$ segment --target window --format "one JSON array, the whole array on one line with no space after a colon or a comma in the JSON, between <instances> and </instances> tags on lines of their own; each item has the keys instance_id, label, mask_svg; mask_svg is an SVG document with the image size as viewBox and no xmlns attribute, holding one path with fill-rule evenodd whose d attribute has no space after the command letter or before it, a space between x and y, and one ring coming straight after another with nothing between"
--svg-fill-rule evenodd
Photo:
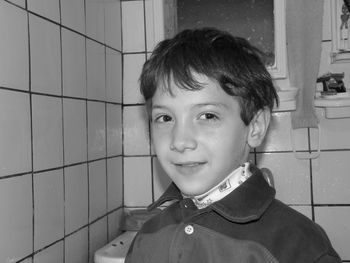
<instances>
[{"instance_id":1,"label":"window","mask_svg":"<svg viewBox=\"0 0 350 263\"><path fill-rule=\"evenodd\" d=\"M207 26L213 26L230 32L235 35L243 37L247 39L254 45L258 47L268 55L268 60L266 65L274 79L286 78L286 48L285 25L285 0L214 0L153 0L153 12L154 34L156 42L165 38L169 37L186 28L191 28Z\"/></svg>"}]
</instances>

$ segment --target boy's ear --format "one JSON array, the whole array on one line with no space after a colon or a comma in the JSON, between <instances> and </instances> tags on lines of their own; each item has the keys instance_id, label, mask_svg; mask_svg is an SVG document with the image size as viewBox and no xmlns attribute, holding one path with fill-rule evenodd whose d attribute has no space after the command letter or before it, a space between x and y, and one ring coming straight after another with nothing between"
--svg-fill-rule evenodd
<instances>
[{"instance_id":1,"label":"boy's ear","mask_svg":"<svg viewBox=\"0 0 350 263\"><path fill-rule=\"evenodd\" d=\"M249 125L249 132L247 141L250 147L254 148L259 146L262 142L267 132L269 126L271 115L271 111L267 108L264 109L257 112L257 113L251 121Z\"/></svg>"}]
</instances>

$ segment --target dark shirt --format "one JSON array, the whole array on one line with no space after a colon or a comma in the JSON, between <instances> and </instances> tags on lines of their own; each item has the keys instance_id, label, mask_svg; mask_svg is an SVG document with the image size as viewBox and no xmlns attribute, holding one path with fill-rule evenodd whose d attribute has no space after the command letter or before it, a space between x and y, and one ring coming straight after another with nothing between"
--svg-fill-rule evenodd
<instances>
[{"instance_id":1,"label":"dark shirt","mask_svg":"<svg viewBox=\"0 0 350 263\"><path fill-rule=\"evenodd\" d=\"M334 250L327 236L321 227L303 215L279 201L275 199L275 190L268 185L260 170L252 166L252 176L227 196L203 209L198 209L190 199L182 197L181 193L175 184L171 184L164 194L148 208L153 209L168 201L176 201L163 211L145 223L134 240L130 248L125 263L132 263L151 262L155 263L176 262L195 262L208 263L218 262L222 263L233 262L280 262L303 263L312 262L325 263L342 262Z\"/></svg>"}]
</instances>

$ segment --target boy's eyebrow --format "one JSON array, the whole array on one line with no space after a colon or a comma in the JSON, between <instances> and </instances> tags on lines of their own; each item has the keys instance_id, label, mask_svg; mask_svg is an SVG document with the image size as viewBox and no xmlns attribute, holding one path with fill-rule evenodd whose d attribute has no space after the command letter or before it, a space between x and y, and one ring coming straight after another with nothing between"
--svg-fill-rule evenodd
<instances>
[{"instance_id":1,"label":"boy's eyebrow","mask_svg":"<svg viewBox=\"0 0 350 263\"><path fill-rule=\"evenodd\" d=\"M207 102L209 103L204 103L194 104L194 108L195 107L201 108L199 107L213 106L221 108L227 108L228 106L226 104L218 102Z\"/></svg>"},{"instance_id":2,"label":"boy's eyebrow","mask_svg":"<svg viewBox=\"0 0 350 263\"><path fill-rule=\"evenodd\" d=\"M194 108L199 108L203 107L212 106L222 108L227 108L229 107L225 104L220 102L209 102L205 103L195 103L191 106ZM159 105L155 104L157 105L152 105L151 109L160 109L169 108L165 105Z\"/></svg>"}]
</instances>

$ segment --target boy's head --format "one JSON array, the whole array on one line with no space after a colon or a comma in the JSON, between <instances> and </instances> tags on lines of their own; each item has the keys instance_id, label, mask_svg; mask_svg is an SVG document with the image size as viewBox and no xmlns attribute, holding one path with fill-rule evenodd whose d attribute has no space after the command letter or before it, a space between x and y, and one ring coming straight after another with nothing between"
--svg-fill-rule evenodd
<instances>
[{"instance_id":1,"label":"boy's head","mask_svg":"<svg viewBox=\"0 0 350 263\"><path fill-rule=\"evenodd\" d=\"M228 95L236 97L239 101L242 121L247 125L258 111L267 107L271 111L275 102L278 104L278 98L269 73L262 61L263 54L256 48L249 44L249 42L243 38L235 37L226 32L211 28L202 28L204 29L185 30L176 35L174 38L165 40L158 44L149 60L144 65L140 79L141 91L149 107L152 103L152 98L158 88L163 89L171 93L170 82L174 82L178 87L189 90L197 90L202 88L201 84L196 82L193 77L193 73L202 74L218 82L220 86Z\"/></svg>"},{"instance_id":2,"label":"boy's head","mask_svg":"<svg viewBox=\"0 0 350 263\"><path fill-rule=\"evenodd\" d=\"M251 148L260 145L266 133L269 124L270 114L277 96L269 74L259 57L259 51L244 40L214 29L185 30L172 39L162 41L155 49L151 57L144 65L140 80L142 93L146 101L151 119L152 140L157 157L165 171L184 194L189 195L200 195L219 183L231 172L246 161Z\"/></svg>"}]
</instances>

